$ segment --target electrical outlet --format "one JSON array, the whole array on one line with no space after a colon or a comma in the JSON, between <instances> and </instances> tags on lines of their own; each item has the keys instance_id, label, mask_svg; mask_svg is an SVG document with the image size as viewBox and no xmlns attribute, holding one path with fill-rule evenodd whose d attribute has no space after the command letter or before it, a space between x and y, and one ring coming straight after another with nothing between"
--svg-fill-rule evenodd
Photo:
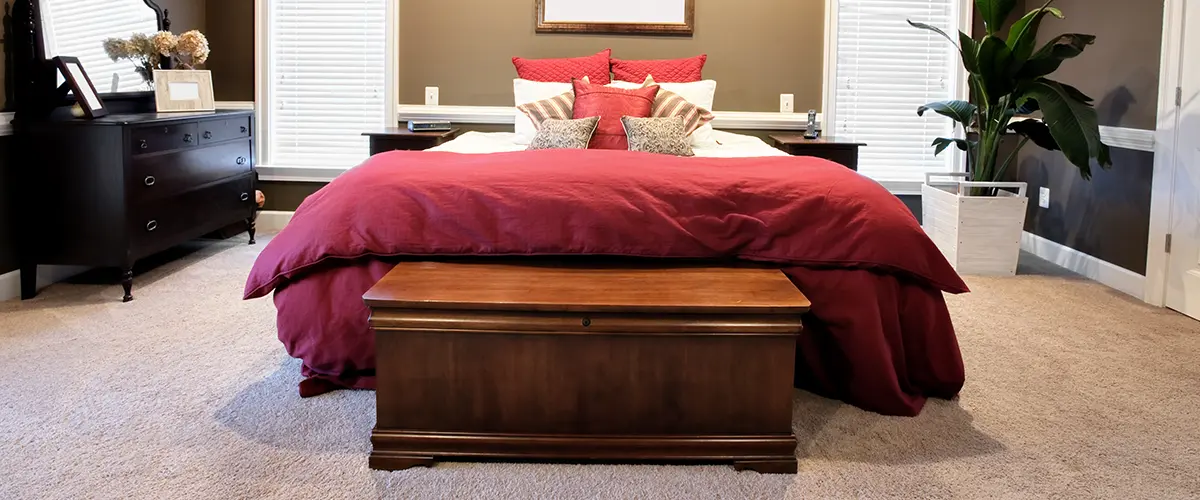
<instances>
[{"instance_id":1,"label":"electrical outlet","mask_svg":"<svg viewBox=\"0 0 1200 500\"><path fill-rule=\"evenodd\" d=\"M794 94L781 94L780 103L780 113L794 113Z\"/></svg>"},{"instance_id":2,"label":"electrical outlet","mask_svg":"<svg viewBox=\"0 0 1200 500\"><path fill-rule=\"evenodd\" d=\"M1046 187L1041 187L1039 191L1039 206L1046 209L1050 208L1050 189Z\"/></svg>"},{"instance_id":3,"label":"electrical outlet","mask_svg":"<svg viewBox=\"0 0 1200 500\"><path fill-rule=\"evenodd\" d=\"M435 106L439 105L439 87L426 87L425 92L425 105L431 106Z\"/></svg>"}]
</instances>

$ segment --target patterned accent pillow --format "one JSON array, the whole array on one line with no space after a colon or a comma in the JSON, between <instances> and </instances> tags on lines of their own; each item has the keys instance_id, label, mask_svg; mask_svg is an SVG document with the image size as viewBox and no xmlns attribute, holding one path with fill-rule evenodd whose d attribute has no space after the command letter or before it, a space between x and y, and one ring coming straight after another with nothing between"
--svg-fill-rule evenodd
<instances>
[{"instance_id":1,"label":"patterned accent pillow","mask_svg":"<svg viewBox=\"0 0 1200 500\"><path fill-rule=\"evenodd\" d=\"M639 118L624 116L621 120L627 135L630 151L637 151L678 156L694 156L683 119L679 117L659 118Z\"/></svg>"},{"instance_id":2,"label":"patterned accent pillow","mask_svg":"<svg viewBox=\"0 0 1200 500\"><path fill-rule=\"evenodd\" d=\"M687 136L710 122L715 118L711 111L696 105L676 93L660 89L651 112L651 116L657 118L680 117L684 122ZM658 85L652 76L647 76L643 87Z\"/></svg>"},{"instance_id":3,"label":"patterned accent pillow","mask_svg":"<svg viewBox=\"0 0 1200 500\"><path fill-rule=\"evenodd\" d=\"M551 98L516 106L520 111L530 118L534 125L535 129L540 130L543 122L550 120L568 120L572 118L575 99L575 94L573 90Z\"/></svg>"},{"instance_id":4,"label":"patterned accent pillow","mask_svg":"<svg viewBox=\"0 0 1200 500\"><path fill-rule=\"evenodd\" d=\"M600 121L600 117L594 116L586 118L566 120L550 119L543 122L541 128L527 150L554 149L587 149Z\"/></svg>"}]
</instances>

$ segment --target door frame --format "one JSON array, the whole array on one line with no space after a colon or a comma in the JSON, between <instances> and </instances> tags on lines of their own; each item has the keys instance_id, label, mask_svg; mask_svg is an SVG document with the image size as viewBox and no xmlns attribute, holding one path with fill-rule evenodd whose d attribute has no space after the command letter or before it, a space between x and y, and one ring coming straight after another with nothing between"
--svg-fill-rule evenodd
<instances>
[{"instance_id":1,"label":"door frame","mask_svg":"<svg viewBox=\"0 0 1200 500\"><path fill-rule=\"evenodd\" d=\"M1187 0L1164 0L1163 40L1161 54L1157 119L1155 142L1146 280L1144 302L1161 307L1165 305L1168 277L1169 255L1166 249L1167 236L1170 231L1176 157L1178 111L1176 104L1176 89L1180 86L1183 66L1183 34ZM1190 0L1195 4L1200 0ZM1192 8L1200 8L1199 3Z\"/></svg>"}]
</instances>

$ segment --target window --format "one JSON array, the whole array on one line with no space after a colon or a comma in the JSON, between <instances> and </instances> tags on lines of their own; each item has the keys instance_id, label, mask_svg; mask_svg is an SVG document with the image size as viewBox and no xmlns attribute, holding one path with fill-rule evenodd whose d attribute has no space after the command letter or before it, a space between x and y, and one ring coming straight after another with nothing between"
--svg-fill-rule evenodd
<instances>
[{"instance_id":1,"label":"window","mask_svg":"<svg viewBox=\"0 0 1200 500\"><path fill-rule=\"evenodd\" d=\"M393 68L388 19L394 14L394 0L259 0L260 27L260 137L264 138L260 161L268 170L314 168L344 170L360 163L369 156L369 145L363 133L395 122L388 114L394 109L394 92L389 90L396 80L389 75Z\"/></svg>"},{"instance_id":2,"label":"window","mask_svg":"<svg viewBox=\"0 0 1200 500\"><path fill-rule=\"evenodd\" d=\"M128 60L113 61L107 56L102 43L108 37L127 38L136 33L151 34L157 32L158 22L155 12L141 0L126 0L115 2L98 2L94 0L49 0L40 3L41 16L48 21L42 24L44 29L43 36L48 57L59 55L77 57L98 91L102 93L113 92L145 91L151 88L135 70L135 63ZM60 84L66 80L59 74L58 79Z\"/></svg>"},{"instance_id":3,"label":"window","mask_svg":"<svg viewBox=\"0 0 1200 500\"><path fill-rule=\"evenodd\" d=\"M909 19L939 27L949 33L955 33L970 23L971 8L968 0L829 0L826 66L825 115L826 133L867 143L861 151L859 171L897 192L917 192L926 172L960 170L960 156L949 151L938 157L934 156L931 144L936 137L954 137L953 121L930 112L923 118L916 115L917 107L930 102L965 97L965 77L954 46L937 34L907 25Z\"/></svg>"}]
</instances>

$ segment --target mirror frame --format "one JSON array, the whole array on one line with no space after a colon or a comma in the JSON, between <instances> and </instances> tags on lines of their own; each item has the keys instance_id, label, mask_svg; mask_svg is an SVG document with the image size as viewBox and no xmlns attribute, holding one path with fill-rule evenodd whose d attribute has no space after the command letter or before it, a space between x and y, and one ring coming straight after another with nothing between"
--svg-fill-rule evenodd
<instances>
[{"instance_id":1,"label":"mirror frame","mask_svg":"<svg viewBox=\"0 0 1200 500\"><path fill-rule=\"evenodd\" d=\"M40 4L42 0L17 0L27 2L31 13L33 44L36 58L40 61L44 61L47 66L54 67L51 56L46 54ZM169 16L169 11L164 9L153 0L140 0L155 12L159 31L169 31L171 23ZM144 99L153 95L154 91L135 91L131 92L103 93L98 95L106 101ZM75 103L73 98L65 98L65 102Z\"/></svg>"}]
</instances>

